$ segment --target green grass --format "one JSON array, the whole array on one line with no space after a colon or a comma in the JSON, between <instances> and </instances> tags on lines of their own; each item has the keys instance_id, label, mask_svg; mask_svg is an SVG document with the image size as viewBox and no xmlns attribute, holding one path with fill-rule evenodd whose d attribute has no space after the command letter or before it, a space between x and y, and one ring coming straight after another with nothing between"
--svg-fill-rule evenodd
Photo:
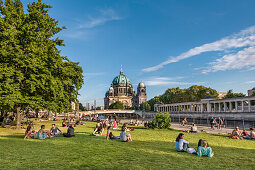
<instances>
[{"instance_id":1,"label":"green grass","mask_svg":"<svg viewBox=\"0 0 255 170\"><path fill-rule=\"evenodd\" d=\"M130 132L134 141L132 142L124 143L117 140L107 140L103 137L88 136L92 133L95 123L86 121L86 125L82 125L75 128L76 137L72 138L57 137L45 140L31 139L24 140L24 131L19 131L10 129L0 128L0 169L83 169L87 168L92 169L166 169L255 169L255 141L245 140L238 140L230 139L223 135L202 133L196 134L185 134L185 139L191 142L190 146L196 148L199 139L206 139L216 155L212 158L204 157L199 157L192 154L175 152L175 139L179 132L174 130L157 130L145 129L141 127L136 127L135 131ZM48 130L52 122L43 122L37 124L35 128L39 129L40 124L45 124ZM119 136L120 131L116 130L112 133ZM61 128L65 132L67 128Z\"/></svg>"}]
</instances>

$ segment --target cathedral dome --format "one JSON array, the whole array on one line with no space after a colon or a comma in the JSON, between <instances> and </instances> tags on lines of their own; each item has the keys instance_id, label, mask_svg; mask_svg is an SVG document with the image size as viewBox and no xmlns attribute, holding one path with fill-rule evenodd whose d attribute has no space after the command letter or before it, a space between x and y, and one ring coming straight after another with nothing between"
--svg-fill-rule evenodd
<instances>
[{"instance_id":1,"label":"cathedral dome","mask_svg":"<svg viewBox=\"0 0 255 170\"><path fill-rule=\"evenodd\" d=\"M112 84L114 85L118 85L122 84L127 85L131 85L131 82L129 78L125 75L124 76L123 72L121 68L120 74L113 79Z\"/></svg>"},{"instance_id":2,"label":"cathedral dome","mask_svg":"<svg viewBox=\"0 0 255 170\"><path fill-rule=\"evenodd\" d=\"M145 84L142 82L141 81L138 85L138 87L145 87Z\"/></svg>"},{"instance_id":3,"label":"cathedral dome","mask_svg":"<svg viewBox=\"0 0 255 170\"><path fill-rule=\"evenodd\" d=\"M255 86L254 88L251 90L255 90Z\"/></svg>"}]
</instances>

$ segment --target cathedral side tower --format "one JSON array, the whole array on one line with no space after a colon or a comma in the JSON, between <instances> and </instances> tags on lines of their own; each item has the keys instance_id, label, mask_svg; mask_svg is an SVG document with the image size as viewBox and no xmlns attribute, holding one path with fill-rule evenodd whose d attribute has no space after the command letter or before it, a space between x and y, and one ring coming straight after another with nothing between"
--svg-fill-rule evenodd
<instances>
[{"instance_id":1,"label":"cathedral side tower","mask_svg":"<svg viewBox=\"0 0 255 170\"><path fill-rule=\"evenodd\" d=\"M141 81L138 85L137 90L137 97L136 95L137 101L137 105L139 108L140 104L141 104L146 102L147 100L146 87L144 83L142 82Z\"/></svg>"}]
</instances>

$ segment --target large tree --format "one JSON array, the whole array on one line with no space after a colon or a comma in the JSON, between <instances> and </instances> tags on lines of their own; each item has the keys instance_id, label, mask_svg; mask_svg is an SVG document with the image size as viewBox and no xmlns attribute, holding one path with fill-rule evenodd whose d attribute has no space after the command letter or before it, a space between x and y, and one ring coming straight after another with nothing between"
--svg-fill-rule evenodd
<instances>
[{"instance_id":1,"label":"large tree","mask_svg":"<svg viewBox=\"0 0 255 170\"><path fill-rule=\"evenodd\" d=\"M60 55L60 50L56 47L60 46L64 46L63 42L64 41L55 36L65 27L59 27L58 22L48 14L48 9L52 7L39 0L28 5L27 14L23 9L23 5L20 0L6 0L4 3L0 0L0 11L1 15L0 20L0 102L0 109L7 111L17 111L17 126L19 129L20 121L20 110L24 110L33 109L33 110L46 109L58 112L64 111L70 109L71 101L77 102L78 91L81 87L83 83L82 68L76 63L71 61L66 57Z\"/></svg>"}]
</instances>

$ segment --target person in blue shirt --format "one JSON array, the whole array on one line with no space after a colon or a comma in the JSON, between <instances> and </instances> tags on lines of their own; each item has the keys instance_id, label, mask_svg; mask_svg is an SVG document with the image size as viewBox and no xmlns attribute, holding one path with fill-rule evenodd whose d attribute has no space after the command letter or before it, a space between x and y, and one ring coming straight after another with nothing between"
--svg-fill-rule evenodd
<instances>
[{"instance_id":1,"label":"person in blue shirt","mask_svg":"<svg viewBox=\"0 0 255 170\"><path fill-rule=\"evenodd\" d=\"M180 133L176 139L176 150L179 152L186 152L189 147L189 144L188 146L189 142L185 140L184 139L184 134L182 133Z\"/></svg>"},{"instance_id":2,"label":"person in blue shirt","mask_svg":"<svg viewBox=\"0 0 255 170\"><path fill-rule=\"evenodd\" d=\"M198 145L198 149L197 154L199 157L204 156L213 157L214 153L212 151L211 147L209 147L208 142L205 140L201 140L200 138Z\"/></svg>"},{"instance_id":3,"label":"person in blue shirt","mask_svg":"<svg viewBox=\"0 0 255 170\"><path fill-rule=\"evenodd\" d=\"M53 135L55 135L62 134L61 130L57 127L56 128L55 124L52 124L51 133ZM58 132L59 132L59 133L58 134Z\"/></svg>"}]
</instances>

